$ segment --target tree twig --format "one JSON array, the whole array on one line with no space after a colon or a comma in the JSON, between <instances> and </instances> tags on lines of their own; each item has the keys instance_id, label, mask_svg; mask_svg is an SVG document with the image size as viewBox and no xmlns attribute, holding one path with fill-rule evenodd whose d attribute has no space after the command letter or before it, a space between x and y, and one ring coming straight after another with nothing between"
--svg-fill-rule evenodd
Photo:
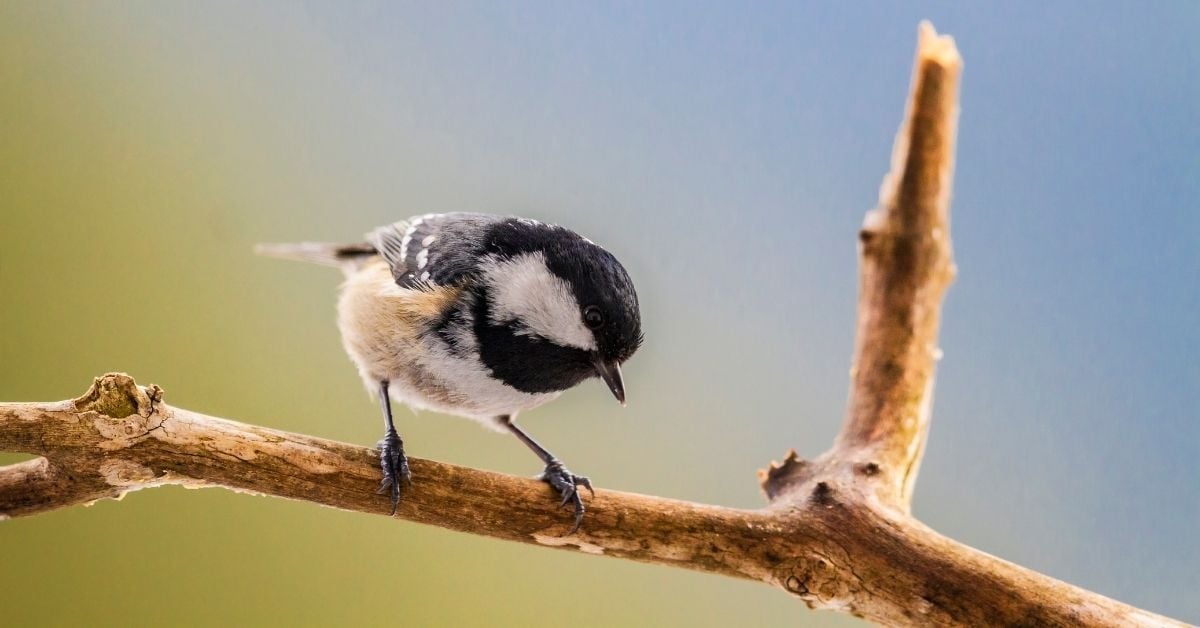
<instances>
[{"instance_id":1,"label":"tree twig","mask_svg":"<svg viewBox=\"0 0 1200 628\"><path fill-rule=\"evenodd\" d=\"M861 265L857 336L848 415L837 444L839 450L872 457L888 481L880 483L893 503L907 510L930 421L935 365L938 356L937 335L942 296L954 273L948 223L958 105L958 81L962 63L951 39L924 25L921 29L908 114L895 143L892 169L882 184L879 207L868 214L860 233Z\"/></svg>"},{"instance_id":2,"label":"tree twig","mask_svg":"<svg viewBox=\"0 0 1200 628\"><path fill-rule=\"evenodd\" d=\"M809 607L838 610L890 625L1182 625L1014 565L941 536L908 515L911 493L929 422L941 298L953 274L948 219L960 61L952 41L922 24L907 119L897 139L893 168L882 189L880 207L869 214L862 232L862 272L854 371L847 421L832 450L813 461L802 461L792 453L759 475L771 505L761 510L742 510L598 489L582 528L570 536L571 515L554 507L545 484L533 480L411 458L412 474L421 480L399 502L398 518L484 536L715 573L768 583L801 598ZM43 457L0 468L0 519L34 514L164 484L220 487L311 502L354 511L387 515L390 500L375 492L380 480L377 452L362 447L210 417L165 404L158 386L140 387L126 374L100 376L81 398L60 403L0 403L0 450L35 454Z\"/></svg>"},{"instance_id":3,"label":"tree twig","mask_svg":"<svg viewBox=\"0 0 1200 628\"><path fill-rule=\"evenodd\" d=\"M66 468L53 464L45 456L0 468L0 519L37 513L73 505L89 503L107 497L116 497L118 492L101 479L92 474L80 478L73 477Z\"/></svg>"}]
</instances>

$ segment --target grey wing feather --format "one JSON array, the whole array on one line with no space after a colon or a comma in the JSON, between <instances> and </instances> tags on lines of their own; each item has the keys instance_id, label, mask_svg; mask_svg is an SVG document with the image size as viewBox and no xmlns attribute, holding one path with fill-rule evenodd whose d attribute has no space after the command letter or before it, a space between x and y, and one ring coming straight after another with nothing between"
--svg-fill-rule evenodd
<instances>
[{"instance_id":1,"label":"grey wing feather","mask_svg":"<svg viewBox=\"0 0 1200 628\"><path fill-rule=\"evenodd\" d=\"M346 270L355 268L377 254L375 248L366 243L346 244L319 242L299 242L301 243L267 244L259 244L255 246L255 252L260 255L281 259L306 262L329 266L340 267Z\"/></svg>"},{"instance_id":2,"label":"grey wing feather","mask_svg":"<svg viewBox=\"0 0 1200 628\"><path fill-rule=\"evenodd\" d=\"M367 240L388 263L397 284L403 288L419 289L433 285L442 286L456 284L477 271L480 256L485 244L484 240L491 227L506 218L491 215L459 212L442 214L427 214L381 227L367 234Z\"/></svg>"},{"instance_id":3,"label":"grey wing feather","mask_svg":"<svg viewBox=\"0 0 1200 628\"><path fill-rule=\"evenodd\" d=\"M406 249L408 241L405 237L409 227L409 221L402 221L379 227L366 235L367 240L389 264L395 274L396 269L403 269Z\"/></svg>"}]
</instances>

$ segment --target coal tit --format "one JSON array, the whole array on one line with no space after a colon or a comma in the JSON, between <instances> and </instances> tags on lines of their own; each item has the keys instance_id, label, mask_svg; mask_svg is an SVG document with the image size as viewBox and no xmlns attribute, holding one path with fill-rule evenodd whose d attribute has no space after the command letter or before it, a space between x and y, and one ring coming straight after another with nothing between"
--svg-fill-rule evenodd
<instances>
[{"instance_id":1,"label":"coal tit","mask_svg":"<svg viewBox=\"0 0 1200 628\"><path fill-rule=\"evenodd\" d=\"M403 444L394 426L389 400L394 398L410 406L475 419L488 426L514 434L546 464L541 478L558 492L563 504L573 503L577 530L585 510L578 487L591 488L589 478L571 473L564 464L514 423L517 413L540 406L584 380L598 376L624 406L625 392L620 366L636 352L643 340L637 296L629 274L611 253L569 229L532 220L471 213L426 214L378 228L357 244L312 243L259 245L260 254L340 267L346 275L338 304L338 322L345 347L368 388L380 398L386 432L379 444L383 479L380 491L390 493L393 514L404 486L412 483Z\"/></svg>"}]
</instances>

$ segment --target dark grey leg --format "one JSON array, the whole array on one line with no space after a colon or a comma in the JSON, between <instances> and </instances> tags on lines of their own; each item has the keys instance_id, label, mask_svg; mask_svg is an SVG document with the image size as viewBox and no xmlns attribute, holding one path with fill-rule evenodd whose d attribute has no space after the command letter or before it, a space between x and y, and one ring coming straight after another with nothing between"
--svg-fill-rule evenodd
<instances>
[{"instance_id":1,"label":"dark grey leg","mask_svg":"<svg viewBox=\"0 0 1200 628\"><path fill-rule=\"evenodd\" d=\"M380 382L380 400L385 422L385 436L378 443L382 473L382 480L379 493L390 493L392 506L390 515L394 515L400 498L402 487L411 485L411 476L402 441L397 432L394 425L388 389L389 381L385 380Z\"/></svg>"},{"instance_id":2,"label":"dark grey leg","mask_svg":"<svg viewBox=\"0 0 1200 628\"><path fill-rule=\"evenodd\" d=\"M587 488L594 497L594 491L588 477L576 475L567 469L563 463L515 424L509 416L501 416L498 420L539 457L546 465L540 478L558 492L561 498L560 506L572 502L574 509L574 523L567 535L573 534L580 526L586 510L578 490L580 486Z\"/></svg>"}]
</instances>

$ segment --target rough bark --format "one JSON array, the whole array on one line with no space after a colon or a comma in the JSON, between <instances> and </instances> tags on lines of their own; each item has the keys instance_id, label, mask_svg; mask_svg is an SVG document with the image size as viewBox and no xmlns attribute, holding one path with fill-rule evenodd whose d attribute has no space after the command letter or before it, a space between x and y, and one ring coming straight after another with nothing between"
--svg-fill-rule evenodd
<instances>
[{"instance_id":1,"label":"rough bark","mask_svg":"<svg viewBox=\"0 0 1200 628\"><path fill-rule=\"evenodd\" d=\"M885 179L878 208L869 213L861 234L862 267L857 338L846 424L832 449L814 461L801 461L792 453L759 475L770 505L760 510L742 510L598 489L581 530L566 537L572 518L548 499L548 487L538 481L412 458L412 473L422 481L407 492L396 513L398 518L479 535L715 573L764 582L795 595L811 607L838 610L888 625L1182 625L1012 564L939 535L909 515L912 490L929 425L941 298L953 275L948 219L960 61L952 40L922 24L907 118L897 138L892 172ZM389 499L375 492L380 478L377 453L372 449L210 417L164 404L158 386L140 387L126 374L106 374L78 399L56 403L0 403L0 451L25 452L43 457L0 469L0 518L30 515L164 484L219 487L312 502L348 510L387 515Z\"/></svg>"}]
</instances>

